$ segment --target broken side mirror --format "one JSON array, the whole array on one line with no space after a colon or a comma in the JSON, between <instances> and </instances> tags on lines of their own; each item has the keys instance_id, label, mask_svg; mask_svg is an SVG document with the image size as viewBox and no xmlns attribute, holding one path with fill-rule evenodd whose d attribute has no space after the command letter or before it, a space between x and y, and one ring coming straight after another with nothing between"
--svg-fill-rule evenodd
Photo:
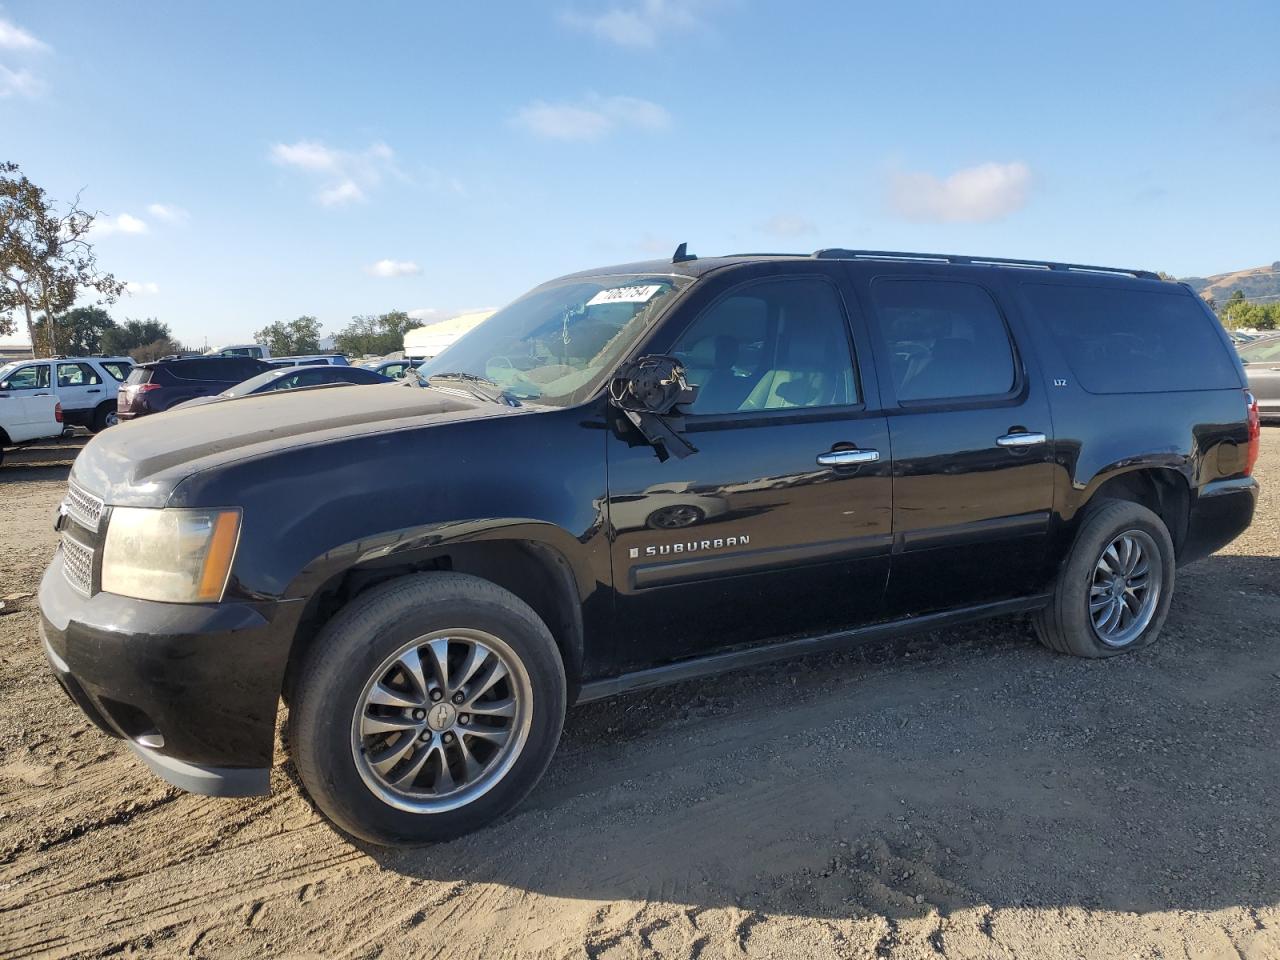
<instances>
[{"instance_id":1,"label":"broken side mirror","mask_svg":"<svg viewBox=\"0 0 1280 960\"><path fill-rule=\"evenodd\" d=\"M665 460L669 454L682 458L698 451L682 434L683 417L677 408L696 399L699 387L689 385L680 361L668 356L653 355L642 357L623 366L610 383L610 400L655 448L660 460Z\"/></svg>"}]
</instances>

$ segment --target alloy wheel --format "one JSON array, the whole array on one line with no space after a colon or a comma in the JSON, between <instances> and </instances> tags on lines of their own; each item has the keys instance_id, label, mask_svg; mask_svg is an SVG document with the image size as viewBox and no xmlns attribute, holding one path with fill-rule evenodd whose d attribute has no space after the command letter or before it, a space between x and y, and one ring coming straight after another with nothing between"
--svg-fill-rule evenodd
<instances>
[{"instance_id":1,"label":"alloy wheel","mask_svg":"<svg viewBox=\"0 0 1280 960\"><path fill-rule=\"evenodd\" d=\"M1102 643L1111 647L1124 647L1136 640L1152 621L1159 603L1162 575L1161 558L1153 538L1142 530L1133 529L1122 533L1113 538L1098 558L1093 571L1088 598L1089 613L1094 632Z\"/></svg>"}]
</instances>

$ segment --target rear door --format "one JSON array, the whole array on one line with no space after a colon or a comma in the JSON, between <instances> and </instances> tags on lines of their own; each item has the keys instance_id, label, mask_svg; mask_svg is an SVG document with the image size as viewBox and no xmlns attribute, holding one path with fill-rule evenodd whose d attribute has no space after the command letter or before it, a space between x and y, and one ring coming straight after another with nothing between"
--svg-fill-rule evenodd
<instances>
[{"instance_id":1,"label":"rear door","mask_svg":"<svg viewBox=\"0 0 1280 960\"><path fill-rule=\"evenodd\" d=\"M789 634L824 632L879 619L888 569L891 534L888 430L877 401L876 375L860 319L850 331L848 304L839 269L827 262L753 264L700 281L642 352L680 357L700 392L685 421L686 436L698 451L686 458L661 460L625 420L618 419L608 439L608 505L620 659L630 667L695 655L717 647L750 644Z\"/></svg>"},{"instance_id":2,"label":"rear door","mask_svg":"<svg viewBox=\"0 0 1280 960\"><path fill-rule=\"evenodd\" d=\"M902 615L1018 597L1041 588L1053 500L1054 452L1049 406L1044 383L1004 298L1001 274L989 268L949 268L902 264L849 264L869 311L893 452L893 561L885 608L890 615Z\"/></svg>"},{"instance_id":3,"label":"rear door","mask_svg":"<svg viewBox=\"0 0 1280 960\"><path fill-rule=\"evenodd\" d=\"M88 363L80 361L58 361L56 365L57 396L64 409L64 413L79 413L84 420L85 411L91 411L107 396L101 375Z\"/></svg>"}]
</instances>

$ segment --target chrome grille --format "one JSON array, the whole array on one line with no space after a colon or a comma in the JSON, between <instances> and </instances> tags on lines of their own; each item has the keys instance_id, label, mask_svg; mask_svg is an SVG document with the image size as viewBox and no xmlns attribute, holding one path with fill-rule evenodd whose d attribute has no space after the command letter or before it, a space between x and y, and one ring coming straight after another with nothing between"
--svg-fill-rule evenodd
<instances>
[{"instance_id":1,"label":"chrome grille","mask_svg":"<svg viewBox=\"0 0 1280 960\"><path fill-rule=\"evenodd\" d=\"M84 491L72 482L67 489L66 502L69 515L79 524L92 532L97 532L104 507L103 501Z\"/></svg>"},{"instance_id":2,"label":"chrome grille","mask_svg":"<svg viewBox=\"0 0 1280 960\"><path fill-rule=\"evenodd\" d=\"M94 550L82 544L64 532L62 540L63 562L63 574L73 588L88 596L92 591L92 582Z\"/></svg>"}]
</instances>

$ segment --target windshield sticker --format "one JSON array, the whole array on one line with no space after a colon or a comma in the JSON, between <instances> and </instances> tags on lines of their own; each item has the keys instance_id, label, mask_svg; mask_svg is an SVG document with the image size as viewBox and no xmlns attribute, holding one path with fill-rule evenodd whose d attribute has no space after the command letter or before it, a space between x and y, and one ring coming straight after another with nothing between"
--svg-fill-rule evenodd
<instances>
[{"instance_id":1,"label":"windshield sticker","mask_svg":"<svg viewBox=\"0 0 1280 960\"><path fill-rule=\"evenodd\" d=\"M587 306L615 303L645 303L659 293L663 288L659 283L652 285L634 285L602 290L587 301Z\"/></svg>"}]
</instances>

